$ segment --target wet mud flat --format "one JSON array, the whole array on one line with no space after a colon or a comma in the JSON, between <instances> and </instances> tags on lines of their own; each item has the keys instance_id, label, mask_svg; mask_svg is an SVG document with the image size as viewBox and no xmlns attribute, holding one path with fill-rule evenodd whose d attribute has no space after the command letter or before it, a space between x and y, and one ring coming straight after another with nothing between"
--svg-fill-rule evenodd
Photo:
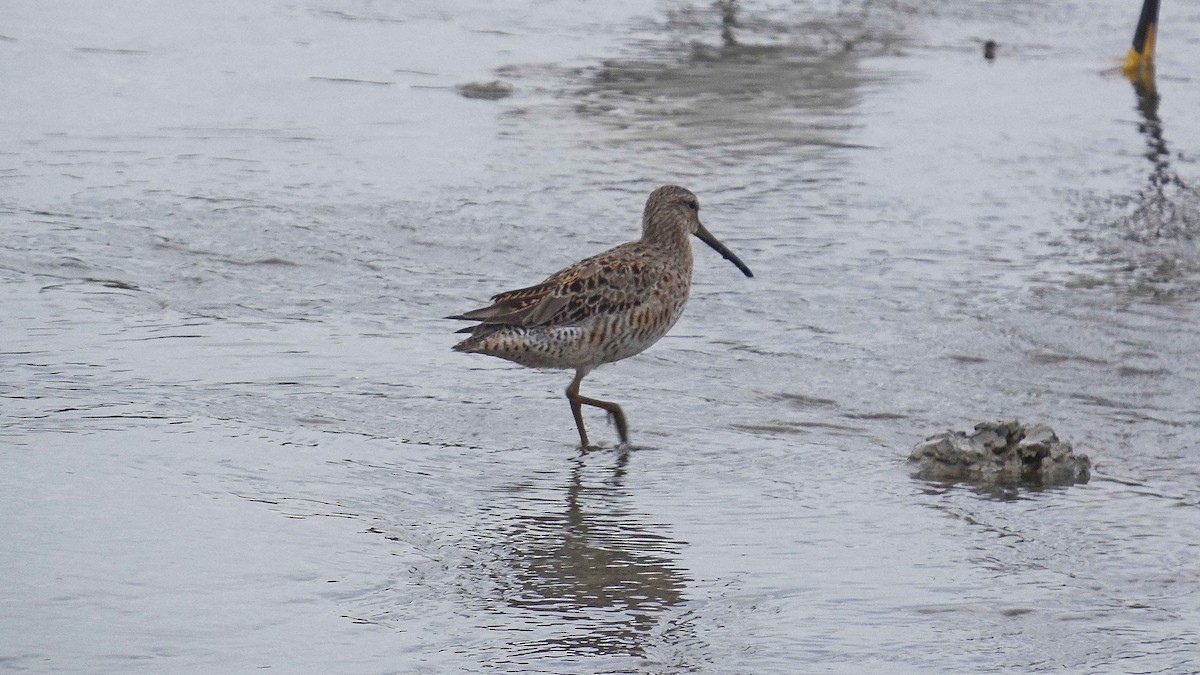
<instances>
[{"instance_id":1,"label":"wet mud flat","mask_svg":"<svg viewBox=\"0 0 1200 675\"><path fill-rule=\"evenodd\" d=\"M1200 270L1196 263L1199 18L1184 7L1163 16L1154 91L1108 73L1127 47L1137 9L1122 5L738 5L733 20L712 4L314 3L7 8L0 48L13 105L0 120L0 373L0 559L8 589L0 610L0 665L16 672L312 671L345 672L831 672L1194 671L1200 668L1200 413ZM634 236L646 193L670 181L699 194L705 221L756 273L747 281L714 253L698 247L692 297L678 326L648 353L589 374L589 390L624 407L633 444L623 450L600 413L586 421L603 448L582 453L563 393L571 374L529 371L451 352L454 312ZM906 457L930 433L1012 418L1045 422L1093 464L1086 484L991 486L911 477ZM474 97L463 86L500 82Z\"/></svg>"}]
</instances>

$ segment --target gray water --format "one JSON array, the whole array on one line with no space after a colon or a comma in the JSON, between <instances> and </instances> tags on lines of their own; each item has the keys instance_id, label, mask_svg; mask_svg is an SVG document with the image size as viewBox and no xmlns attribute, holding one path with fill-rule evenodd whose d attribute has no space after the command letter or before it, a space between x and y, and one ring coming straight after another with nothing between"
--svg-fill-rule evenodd
<instances>
[{"instance_id":1,"label":"gray water","mask_svg":"<svg viewBox=\"0 0 1200 675\"><path fill-rule=\"evenodd\" d=\"M740 3L734 43L722 43L720 13L708 2L218 2L5 3L0 9L0 293L0 668L20 672L548 672L553 673L1200 672L1200 309L1200 114L1200 8L1167 2L1158 36L1158 101L1113 72L1137 22L1137 3ZM697 192L707 226L756 271L753 280L699 246L692 300L676 329L646 354L593 372L583 391L624 405L634 446L622 449L600 413L587 418L599 450L581 453L563 390L570 376L450 352L454 314L635 235L645 195L668 181ZM936 431L1007 417L1050 424L1096 464L1091 482L1068 487L986 489L913 480L904 461L913 445ZM498 102L465 98L456 85L501 79L515 91ZM987 38L1001 43L995 63L981 58Z\"/></svg>"}]
</instances>

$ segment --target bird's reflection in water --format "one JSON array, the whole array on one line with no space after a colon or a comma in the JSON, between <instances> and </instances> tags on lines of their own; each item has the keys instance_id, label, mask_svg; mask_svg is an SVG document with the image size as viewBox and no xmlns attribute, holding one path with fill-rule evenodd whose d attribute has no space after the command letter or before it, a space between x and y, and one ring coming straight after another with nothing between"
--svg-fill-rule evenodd
<instances>
[{"instance_id":1,"label":"bird's reflection in water","mask_svg":"<svg viewBox=\"0 0 1200 675\"><path fill-rule=\"evenodd\" d=\"M523 611L526 619L548 630L536 630L537 638L510 646L517 655L538 655L586 656L599 654L643 657L647 642L667 630L659 624L662 613L680 602L687 578L673 560L681 545L647 524L628 506L629 496L623 485L631 453L621 449L615 457L611 452L582 453L574 459L557 511L540 502L538 513L521 513L507 523L509 552L507 579L500 581L506 605Z\"/></svg>"}]
</instances>

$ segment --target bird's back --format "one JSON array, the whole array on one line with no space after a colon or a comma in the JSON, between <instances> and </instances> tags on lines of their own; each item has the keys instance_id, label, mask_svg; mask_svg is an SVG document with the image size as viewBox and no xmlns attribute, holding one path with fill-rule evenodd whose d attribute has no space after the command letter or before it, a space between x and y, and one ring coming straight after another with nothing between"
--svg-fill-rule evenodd
<instances>
[{"instance_id":1,"label":"bird's back","mask_svg":"<svg viewBox=\"0 0 1200 675\"><path fill-rule=\"evenodd\" d=\"M471 336L454 347L457 351L487 354L535 368L589 368L638 354L659 340L678 320L690 290L692 263L690 245L682 251L666 249L641 240L624 244L560 270L538 285L497 294L491 305L456 317L482 321L471 329Z\"/></svg>"}]
</instances>

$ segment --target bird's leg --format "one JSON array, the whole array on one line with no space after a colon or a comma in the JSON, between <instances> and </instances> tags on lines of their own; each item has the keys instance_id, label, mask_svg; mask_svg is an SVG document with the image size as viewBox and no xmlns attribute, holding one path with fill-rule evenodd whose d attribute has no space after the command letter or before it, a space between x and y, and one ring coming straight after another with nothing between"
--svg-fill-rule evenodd
<instances>
[{"instance_id":1,"label":"bird's leg","mask_svg":"<svg viewBox=\"0 0 1200 675\"><path fill-rule=\"evenodd\" d=\"M589 445L582 414L580 397L578 393L581 381L585 373L583 370L577 370L574 378L566 390L566 393L580 437L582 449L587 450Z\"/></svg>"},{"instance_id":2,"label":"bird's leg","mask_svg":"<svg viewBox=\"0 0 1200 675\"><path fill-rule=\"evenodd\" d=\"M628 431L626 419L622 410L617 403L581 396L579 390L582 379L586 372L578 369L576 375L566 392L580 435L583 448L588 448L588 442L582 416L581 405L585 404L603 409L608 412L617 428L620 441L623 445L628 443Z\"/></svg>"},{"instance_id":3,"label":"bird's leg","mask_svg":"<svg viewBox=\"0 0 1200 675\"><path fill-rule=\"evenodd\" d=\"M617 428L620 441L623 445L628 443L628 433L626 420L623 411L617 403L613 402L599 400L581 396L577 396L577 401L582 404L585 404L601 408L607 411Z\"/></svg>"}]
</instances>

